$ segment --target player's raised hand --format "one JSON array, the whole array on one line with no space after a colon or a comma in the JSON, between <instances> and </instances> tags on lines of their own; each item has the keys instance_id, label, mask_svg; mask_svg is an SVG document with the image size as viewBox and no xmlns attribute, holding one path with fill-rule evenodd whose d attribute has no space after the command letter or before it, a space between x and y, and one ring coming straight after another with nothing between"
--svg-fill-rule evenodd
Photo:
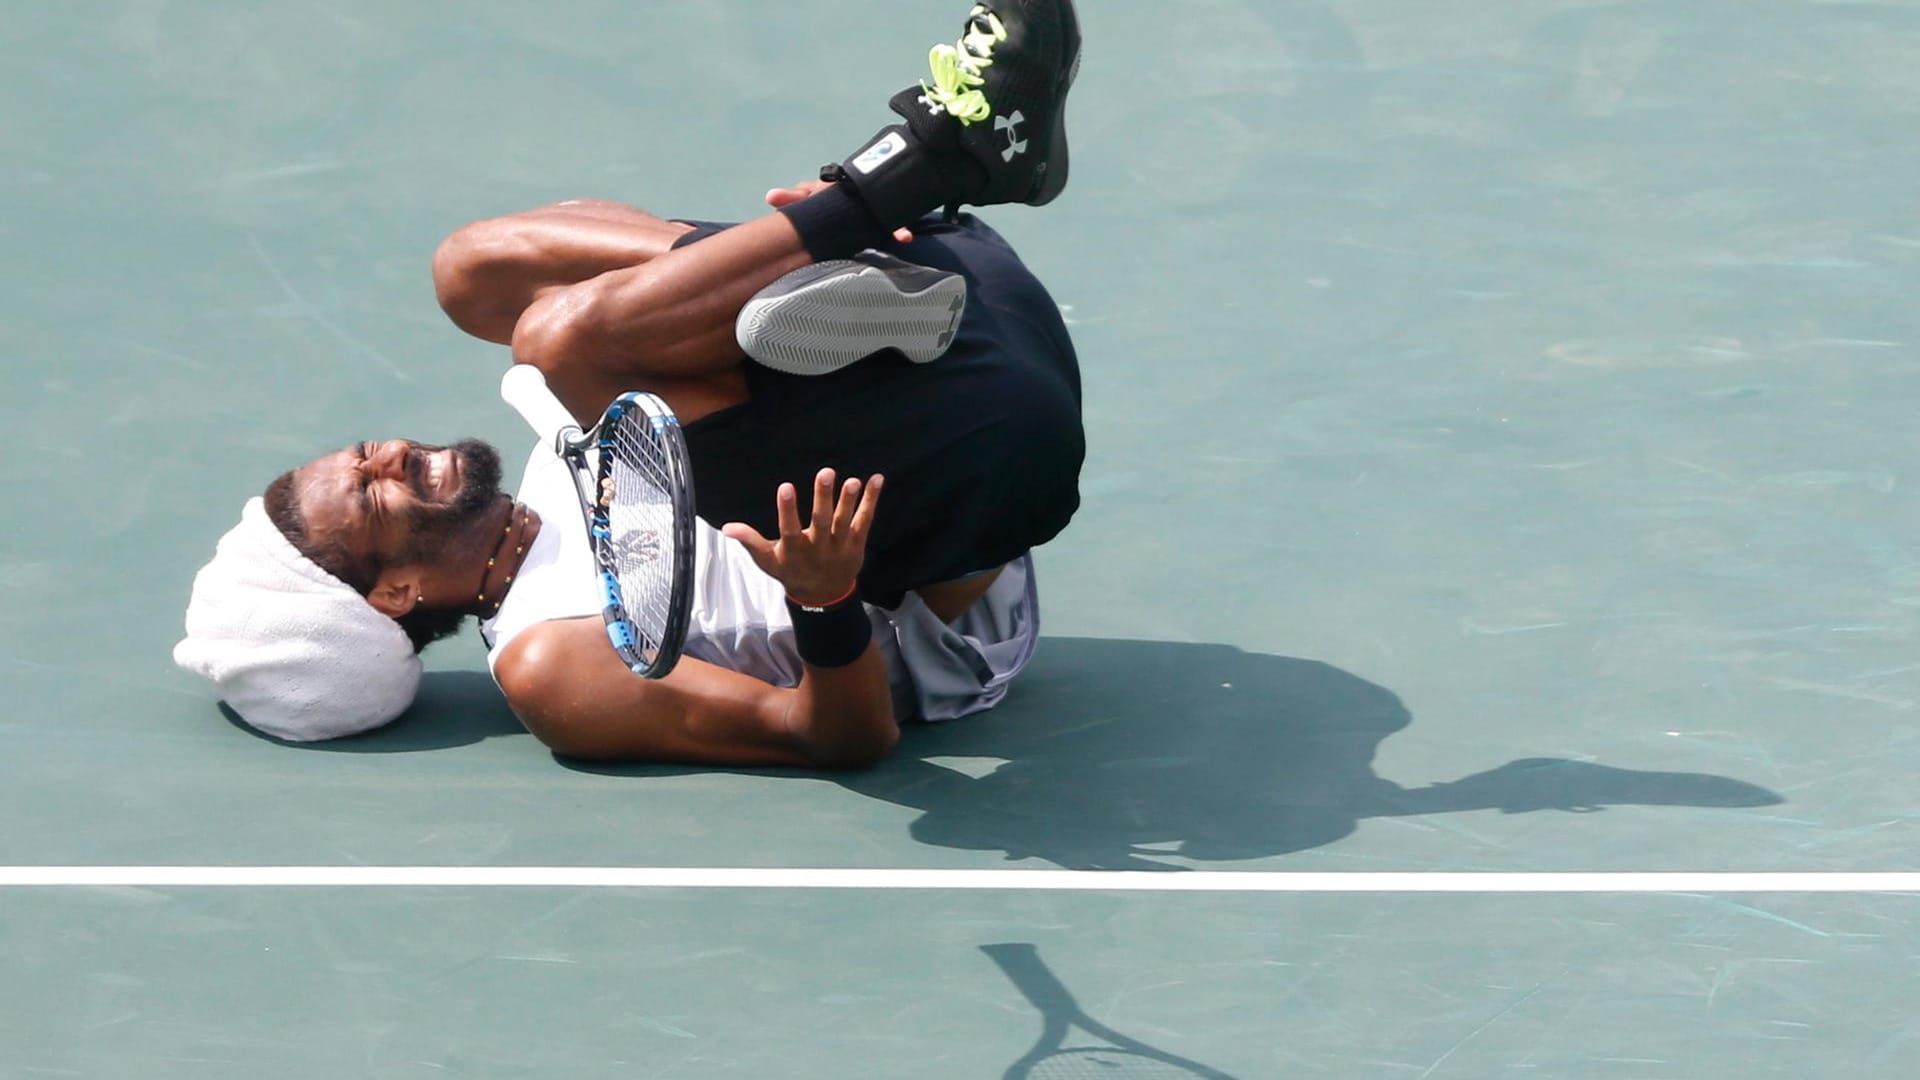
<instances>
[{"instance_id":1,"label":"player's raised hand","mask_svg":"<svg viewBox=\"0 0 1920 1080\"><path fill-rule=\"evenodd\" d=\"M857 478L848 478L835 494L836 472L825 467L817 473L812 486L812 509L806 524L801 524L798 492L792 483L781 484L776 495L780 537L770 540L745 523L728 523L720 530L726 536L742 544L760 569L781 582L790 598L803 604L827 604L852 592L864 560L865 548L885 478L877 473L864 482Z\"/></svg>"},{"instance_id":2,"label":"player's raised hand","mask_svg":"<svg viewBox=\"0 0 1920 1080\"><path fill-rule=\"evenodd\" d=\"M766 193L765 200L769 206L775 209L794 204L807 198L829 186L827 182L815 179L804 181L788 187L771 189ZM914 236L909 229L903 227L893 230L893 237L900 243L910 243Z\"/></svg>"}]
</instances>

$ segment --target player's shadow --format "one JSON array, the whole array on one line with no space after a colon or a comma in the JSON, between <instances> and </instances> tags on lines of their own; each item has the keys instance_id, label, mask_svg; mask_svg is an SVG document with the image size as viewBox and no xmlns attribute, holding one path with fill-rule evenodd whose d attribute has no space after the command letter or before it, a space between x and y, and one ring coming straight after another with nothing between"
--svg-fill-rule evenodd
<instances>
[{"instance_id":1,"label":"player's shadow","mask_svg":"<svg viewBox=\"0 0 1920 1080\"><path fill-rule=\"evenodd\" d=\"M276 739L249 726L223 701L218 708L229 722L246 733L293 748L338 753L403 753L452 748L476 743L491 737L528 734L516 717L512 714L490 676L484 671L429 671L424 675L416 702L395 722L365 734L318 742L297 743Z\"/></svg>"},{"instance_id":2,"label":"player's shadow","mask_svg":"<svg viewBox=\"0 0 1920 1080\"><path fill-rule=\"evenodd\" d=\"M1410 714L1391 691L1320 662L1248 653L1229 646L1049 637L1019 687L992 713L942 725L911 725L894 759L874 770L837 779L852 790L921 811L911 834L923 843L1046 860L1067 868L1172 869L1162 856L1205 861L1251 859L1326 845L1351 833L1360 819L1496 809L1511 813L1548 809L1583 811L1614 805L1759 807L1784 801L1772 791L1738 780L1708 774L1638 771L1566 759L1524 758L1447 783L1407 789L1374 775L1372 761L1379 742L1410 724Z\"/></svg>"}]
</instances>

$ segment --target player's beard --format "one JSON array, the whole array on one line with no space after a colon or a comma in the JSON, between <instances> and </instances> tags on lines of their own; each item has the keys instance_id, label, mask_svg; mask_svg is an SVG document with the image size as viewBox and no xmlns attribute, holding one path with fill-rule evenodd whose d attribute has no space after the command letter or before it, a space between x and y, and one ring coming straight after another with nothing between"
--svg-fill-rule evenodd
<instances>
[{"instance_id":1,"label":"player's beard","mask_svg":"<svg viewBox=\"0 0 1920 1080\"><path fill-rule=\"evenodd\" d=\"M497 511L502 494L499 487L501 472L498 453L483 441L468 439L452 445L463 469L461 489L449 504L418 507L409 517L408 560L422 562L443 558L462 549L498 542L490 516ZM417 651L458 631L467 617L460 607L421 605L397 618ZM423 447L430 454L442 447Z\"/></svg>"},{"instance_id":2,"label":"player's beard","mask_svg":"<svg viewBox=\"0 0 1920 1080\"><path fill-rule=\"evenodd\" d=\"M403 562L433 562L465 546L463 541L478 534L482 521L498 511L502 494L500 489L501 467L499 455L491 445L476 439L465 439L451 445L462 469L461 488L454 498L445 504L416 506L409 516L407 550ZM422 446L423 452L432 453L447 448Z\"/></svg>"}]
</instances>

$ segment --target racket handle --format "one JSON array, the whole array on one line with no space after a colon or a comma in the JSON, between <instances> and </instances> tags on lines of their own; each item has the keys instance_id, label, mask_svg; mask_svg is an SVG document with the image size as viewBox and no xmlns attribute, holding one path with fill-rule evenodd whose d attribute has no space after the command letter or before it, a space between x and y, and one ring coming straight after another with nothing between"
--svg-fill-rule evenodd
<instances>
[{"instance_id":1,"label":"racket handle","mask_svg":"<svg viewBox=\"0 0 1920 1080\"><path fill-rule=\"evenodd\" d=\"M1032 942L983 944L978 948L993 961L1038 1009L1077 1008L1072 995L1047 968L1038 955L1037 947Z\"/></svg>"},{"instance_id":2,"label":"racket handle","mask_svg":"<svg viewBox=\"0 0 1920 1080\"><path fill-rule=\"evenodd\" d=\"M515 409L541 439L558 446L565 435L579 435L580 429L577 422L551 392L541 371L530 364L513 364L501 378L500 393L502 400Z\"/></svg>"}]
</instances>

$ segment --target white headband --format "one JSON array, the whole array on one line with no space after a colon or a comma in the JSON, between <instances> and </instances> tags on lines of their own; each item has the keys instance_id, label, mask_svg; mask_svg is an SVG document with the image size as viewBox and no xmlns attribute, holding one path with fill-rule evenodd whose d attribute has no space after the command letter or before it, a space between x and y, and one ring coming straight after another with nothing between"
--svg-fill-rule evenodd
<instances>
[{"instance_id":1,"label":"white headband","mask_svg":"<svg viewBox=\"0 0 1920 1080\"><path fill-rule=\"evenodd\" d=\"M279 738L300 742L335 738L378 728L400 715L413 702L421 676L421 663L405 631L350 587L301 554L271 522L260 497L246 503L240 523L219 540L214 558L197 573L185 621L186 637L173 649L175 663L213 681L228 704L251 726Z\"/></svg>"}]
</instances>

